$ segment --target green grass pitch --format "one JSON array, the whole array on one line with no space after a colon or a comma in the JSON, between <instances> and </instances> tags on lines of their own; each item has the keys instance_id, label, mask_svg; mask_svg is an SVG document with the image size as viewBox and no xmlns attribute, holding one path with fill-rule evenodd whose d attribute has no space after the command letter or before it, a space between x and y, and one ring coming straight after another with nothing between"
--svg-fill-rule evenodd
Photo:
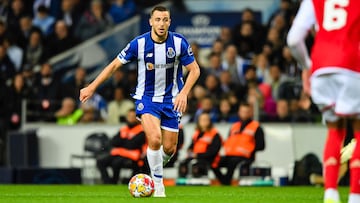
<instances>
[{"instance_id":1,"label":"green grass pitch","mask_svg":"<svg viewBox=\"0 0 360 203\"><path fill-rule=\"evenodd\" d=\"M322 203L323 187L297 187L293 186L285 187L246 187L224 186L170 186L166 187L167 198L134 198L130 196L126 185L105 186L105 185L86 186L82 185L0 185L0 203L22 202L27 203L36 202L51 203L49 202L84 203L89 203L93 202L100 203L124 202L128 203L137 202L160 203L162 202L175 203L230 203L234 202L239 203ZM347 201L348 186L339 188L343 203Z\"/></svg>"}]
</instances>

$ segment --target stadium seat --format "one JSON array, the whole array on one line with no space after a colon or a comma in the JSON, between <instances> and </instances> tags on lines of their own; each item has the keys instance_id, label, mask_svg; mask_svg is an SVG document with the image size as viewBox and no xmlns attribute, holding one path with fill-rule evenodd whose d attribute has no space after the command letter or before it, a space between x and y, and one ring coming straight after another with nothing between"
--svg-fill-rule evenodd
<instances>
[{"instance_id":1,"label":"stadium seat","mask_svg":"<svg viewBox=\"0 0 360 203\"><path fill-rule=\"evenodd\" d=\"M91 164L87 164L87 160L91 160L95 163L96 163L96 158L102 154L105 153L109 153L109 138L106 133L102 132L94 132L87 136L84 143L84 150L82 154L71 154L70 161L70 165L71 167L75 167L74 161L77 160L81 160L81 163L80 168L82 169L82 173L83 183L94 183L95 181L95 173L97 173L96 164ZM86 173L91 172L93 173L91 177ZM91 180L91 182L87 182L87 178Z\"/></svg>"}]
</instances>

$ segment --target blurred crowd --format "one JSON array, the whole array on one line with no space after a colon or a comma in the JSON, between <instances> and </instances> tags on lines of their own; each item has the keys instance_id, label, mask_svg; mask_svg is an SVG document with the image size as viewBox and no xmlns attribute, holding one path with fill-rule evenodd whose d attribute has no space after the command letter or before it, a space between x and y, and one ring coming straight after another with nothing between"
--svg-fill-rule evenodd
<instances>
[{"instance_id":1,"label":"blurred crowd","mask_svg":"<svg viewBox=\"0 0 360 203\"><path fill-rule=\"evenodd\" d=\"M0 125L5 125L12 129L20 128L22 115L22 100L27 99L26 120L30 122L55 122L66 125L79 123L100 122L115 124L123 122L129 109L135 108L130 95L136 85L136 69L124 69L116 71L111 79L85 104L78 103L79 90L87 84L85 67L78 67L72 80L65 82L58 75L54 74L53 68L48 59L71 48L76 45L111 28L134 15L146 5L145 1L127 0L94 0L90 1L70 0L1 0L0 6ZM309 96L303 94L301 84L301 68L294 60L285 42L286 36L299 5L297 1L281 0L280 6L266 22L256 22L254 12L250 8L244 9L235 27L223 27L220 34L210 49L203 49L195 42L190 42L195 56L201 67L201 75L189 98L188 107L181 122L195 122L202 113L209 113L212 123L238 121L237 108L241 102L247 102L258 108L258 120L265 122L317 122L320 117ZM308 38L308 48L312 43L312 34Z\"/></svg>"}]
</instances>

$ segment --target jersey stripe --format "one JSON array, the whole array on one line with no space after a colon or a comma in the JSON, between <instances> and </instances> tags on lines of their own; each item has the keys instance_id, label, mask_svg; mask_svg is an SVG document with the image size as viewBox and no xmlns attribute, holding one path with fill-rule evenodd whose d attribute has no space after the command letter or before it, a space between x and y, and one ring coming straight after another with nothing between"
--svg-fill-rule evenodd
<instances>
[{"instance_id":1,"label":"jersey stripe","mask_svg":"<svg viewBox=\"0 0 360 203\"><path fill-rule=\"evenodd\" d=\"M138 83L136 89L136 91L134 97L136 99L141 99L144 93L145 89L145 80L146 68L144 65L144 58L145 50L144 52L145 42L145 38L141 38L137 40L138 46L137 45L138 51Z\"/></svg>"},{"instance_id":2,"label":"jersey stripe","mask_svg":"<svg viewBox=\"0 0 360 203\"><path fill-rule=\"evenodd\" d=\"M165 67L160 66L164 64L166 64L166 43L159 44L155 43L154 44L154 49L156 53L154 61L156 65L159 65L159 67L155 67L155 77L154 88L155 88L154 92L154 96L152 99L153 102L163 102L165 92L166 78L166 74Z\"/></svg>"},{"instance_id":3,"label":"jersey stripe","mask_svg":"<svg viewBox=\"0 0 360 203\"><path fill-rule=\"evenodd\" d=\"M149 40L149 38L146 38L145 42L144 53L144 60L146 60L142 63L145 64L146 75L145 78L145 96L147 96L151 97L154 95L155 83L155 62L154 57L150 57L149 58L148 53L153 53L155 52L154 48L154 44L152 40ZM154 56L156 55L154 54L153 54Z\"/></svg>"},{"instance_id":4,"label":"jersey stripe","mask_svg":"<svg viewBox=\"0 0 360 203\"><path fill-rule=\"evenodd\" d=\"M182 77L182 67L180 64L179 58L181 53L181 41L182 39L178 37L174 36L174 45L176 53L176 59L174 63L174 70L173 75L174 81L174 85L173 85L171 93L172 93L173 101L174 101L176 96L180 90L179 85L182 85L180 84L179 83L179 78ZM181 73L179 75L179 69Z\"/></svg>"}]
</instances>

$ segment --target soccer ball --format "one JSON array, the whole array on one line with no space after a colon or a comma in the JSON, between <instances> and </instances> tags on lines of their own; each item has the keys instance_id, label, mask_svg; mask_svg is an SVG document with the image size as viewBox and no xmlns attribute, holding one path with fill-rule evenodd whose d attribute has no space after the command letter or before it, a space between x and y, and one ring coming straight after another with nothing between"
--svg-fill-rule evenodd
<instances>
[{"instance_id":1,"label":"soccer ball","mask_svg":"<svg viewBox=\"0 0 360 203\"><path fill-rule=\"evenodd\" d=\"M154 182L151 177L146 174L137 174L132 177L129 182L128 187L130 194L134 197L149 197L153 194L154 190Z\"/></svg>"}]
</instances>

